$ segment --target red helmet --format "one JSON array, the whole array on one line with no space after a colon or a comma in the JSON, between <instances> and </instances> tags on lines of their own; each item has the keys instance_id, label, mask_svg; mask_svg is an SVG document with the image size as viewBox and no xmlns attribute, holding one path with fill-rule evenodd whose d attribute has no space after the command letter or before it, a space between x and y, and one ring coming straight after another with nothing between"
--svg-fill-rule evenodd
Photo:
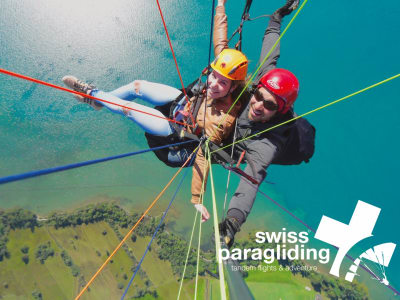
<instances>
[{"instance_id":1,"label":"red helmet","mask_svg":"<svg viewBox=\"0 0 400 300\"><path fill-rule=\"evenodd\" d=\"M278 112L283 114L287 112L291 107L295 101L298 95L299 89L299 84L298 80L294 74L287 70L279 68L275 68L267 72L260 80L257 87L263 87L273 94L278 97Z\"/></svg>"}]
</instances>

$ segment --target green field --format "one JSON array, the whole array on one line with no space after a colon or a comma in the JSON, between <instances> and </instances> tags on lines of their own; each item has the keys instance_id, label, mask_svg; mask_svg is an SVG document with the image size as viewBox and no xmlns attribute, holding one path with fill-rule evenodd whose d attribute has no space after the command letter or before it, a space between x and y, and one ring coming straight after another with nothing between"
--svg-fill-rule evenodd
<instances>
[{"instance_id":1,"label":"green field","mask_svg":"<svg viewBox=\"0 0 400 300\"><path fill-rule=\"evenodd\" d=\"M60 255L62 250L66 251L72 259L73 263L79 267L81 274L87 282L107 258L107 250L110 254L119 242L117 237L110 226L106 222L59 229L49 226L37 227L33 233L28 229L10 231L7 247L11 255L9 259L0 262L0 295L5 299L23 299L32 298L32 291L41 291L44 299L73 299L81 288L77 277L73 276L70 268L65 265ZM133 262L121 248L92 284L89 291L85 293L81 299L119 299L125 289L120 289L119 283L125 288L132 274L131 269ZM42 265L35 257L35 250L39 244L49 243L55 252L54 256L48 258ZM156 284L165 283L160 272L154 267L150 270L152 264L148 264L150 279ZM25 264L22 260L23 254L20 249L25 246L29 247L29 263ZM144 287L144 282L138 275L134 282L136 286ZM136 242L134 247L143 248L145 240ZM127 295L132 296L134 292L133 287ZM159 260L159 264L164 263ZM103 235L104 230L107 234Z\"/></svg>"},{"instance_id":2,"label":"green field","mask_svg":"<svg viewBox=\"0 0 400 300\"><path fill-rule=\"evenodd\" d=\"M0 292L4 299L26 299L26 296L30 296L34 290L42 291L43 295L49 296L52 295L59 295L59 299L70 299L73 295L76 288L76 283L69 269L63 262L61 258L58 254L62 251L51 238L45 228L37 228L33 235L29 229L12 231L9 236L10 241L7 245L11 255L10 259L5 259L0 265L0 277L1 279ZM52 248L54 248L56 255L46 260L44 265L35 259L34 250L39 244L45 243L50 240ZM30 250L28 254L29 258L29 262L27 266L22 260L23 253L19 250L24 246L28 246Z\"/></svg>"},{"instance_id":3,"label":"green field","mask_svg":"<svg viewBox=\"0 0 400 300\"><path fill-rule=\"evenodd\" d=\"M11 230L8 237L7 247L11 257L0 262L0 299L34 299L32 293L36 291L42 294L43 299L73 299L81 289L79 278L82 274L87 282L107 258L107 253L111 253L120 241L111 227L105 221L93 224L76 226L56 229L52 226L45 225L34 230L26 229ZM90 290L85 292L81 299L85 300L94 299L119 299L128 283L132 273L131 269L134 262L121 248L90 286ZM156 253L157 245L153 242L152 249L148 253L142 265L141 269L145 272L158 294L158 299L176 299L179 287L178 277L173 274L170 263L159 259ZM207 277L200 277L198 285L198 299L218 299L218 283L215 279ZM138 237L134 243L130 238L126 243L138 262L141 258L151 237ZM54 251L54 256L50 256L43 264L35 257L37 246L49 243ZM66 266L60 254L63 250L67 252L75 265L79 267L80 275L76 277L72 276L71 268ZM193 299L194 289L194 280L185 280L180 299ZM125 299L129 299L134 295L136 288L145 288L145 280L137 275ZM29 261L26 265L22 260L23 254L20 250L24 247L29 247ZM147 295L139 299L155 299L151 296ZM123 235L128 230L120 230ZM207 294L213 292L212 298Z\"/></svg>"},{"instance_id":4,"label":"green field","mask_svg":"<svg viewBox=\"0 0 400 300\"><path fill-rule=\"evenodd\" d=\"M312 300L315 299L316 292L312 290L312 286L309 280L298 275L294 275L289 271L269 271L265 272L258 270L254 271L249 271L249 275L246 279L246 282L249 288L256 299L269 299L273 300L286 299ZM311 291L305 289L307 287L311 288ZM273 263L277 266L277 262Z\"/></svg>"},{"instance_id":5,"label":"green field","mask_svg":"<svg viewBox=\"0 0 400 300\"><path fill-rule=\"evenodd\" d=\"M41 294L43 299L73 299L86 283L106 260L120 242L120 237L125 235L129 230L118 227L111 227L109 223L102 221L101 222L65 227L56 229L53 225L45 224L33 229L9 230L7 248L11 256L0 261L0 299L41 299L33 295ZM126 241L126 245L120 249L101 272L81 298L83 300L120 299L132 275L132 269L140 260L151 237L147 236L136 236L135 242L130 238ZM315 299L316 294L308 278L303 278L300 274L294 275L289 271L269 270L265 272L259 269L249 270L245 281L256 299L298 299L302 300ZM143 263L125 299L132 299L139 291L152 290L157 292L157 299L176 299L179 287L179 274L174 274L173 270L169 261L158 259L159 246L154 242ZM199 277L197 289L197 299L221 299L219 280L207 275ZM195 279L184 281L183 288L180 299L193 299L195 292ZM55 251L42 264L36 256L39 245L47 245ZM147 294L139 299L155 299L152 295ZM66 253L73 263L68 263L65 258ZM272 265L279 269L279 264L275 261ZM205 253L205 258L210 254Z\"/></svg>"}]
</instances>

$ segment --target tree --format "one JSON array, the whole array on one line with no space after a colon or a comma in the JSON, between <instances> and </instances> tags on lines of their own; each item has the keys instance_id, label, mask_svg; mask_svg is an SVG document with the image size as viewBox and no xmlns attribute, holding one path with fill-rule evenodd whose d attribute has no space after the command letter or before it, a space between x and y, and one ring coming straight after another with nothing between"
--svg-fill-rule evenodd
<instances>
[{"instance_id":1,"label":"tree","mask_svg":"<svg viewBox=\"0 0 400 300\"><path fill-rule=\"evenodd\" d=\"M25 254L25 255L22 256L22 261L26 264L30 263L29 262L29 256Z\"/></svg>"},{"instance_id":2,"label":"tree","mask_svg":"<svg viewBox=\"0 0 400 300\"><path fill-rule=\"evenodd\" d=\"M35 257L39 260L43 265L46 259L47 260L48 257L53 256L54 256L54 250L51 248L50 243L49 241L47 244L43 244L39 245L36 251Z\"/></svg>"},{"instance_id":3,"label":"tree","mask_svg":"<svg viewBox=\"0 0 400 300\"><path fill-rule=\"evenodd\" d=\"M66 266L72 266L73 263L71 258L65 250L64 249L61 253L61 256Z\"/></svg>"},{"instance_id":4,"label":"tree","mask_svg":"<svg viewBox=\"0 0 400 300\"><path fill-rule=\"evenodd\" d=\"M76 277L80 274L80 270L79 267L75 266L77 265L72 265L71 268L71 272L74 277Z\"/></svg>"},{"instance_id":5,"label":"tree","mask_svg":"<svg viewBox=\"0 0 400 300\"><path fill-rule=\"evenodd\" d=\"M24 246L20 249L23 254L27 254L29 251L29 247L28 246Z\"/></svg>"},{"instance_id":6,"label":"tree","mask_svg":"<svg viewBox=\"0 0 400 300\"><path fill-rule=\"evenodd\" d=\"M321 292L322 285L321 281L321 275L320 275L317 273L313 272L310 277L310 280L313 287L317 292Z\"/></svg>"},{"instance_id":7,"label":"tree","mask_svg":"<svg viewBox=\"0 0 400 300\"><path fill-rule=\"evenodd\" d=\"M43 298L42 293L40 291L36 290L35 289L32 293L33 298L36 300L42 300Z\"/></svg>"}]
</instances>

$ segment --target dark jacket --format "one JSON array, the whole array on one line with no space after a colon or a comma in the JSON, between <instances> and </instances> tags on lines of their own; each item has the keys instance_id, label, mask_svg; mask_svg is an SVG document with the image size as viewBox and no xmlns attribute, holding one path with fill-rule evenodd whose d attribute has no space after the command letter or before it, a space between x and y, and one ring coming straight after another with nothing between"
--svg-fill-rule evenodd
<instances>
[{"instance_id":1,"label":"dark jacket","mask_svg":"<svg viewBox=\"0 0 400 300\"><path fill-rule=\"evenodd\" d=\"M242 150L246 151L246 158L247 165L244 171L261 183L265 179L267 172L266 170L270 164L279 161L279 155L283 153L288 141L293 124L288 123L239 143L235 145L237 156ZM292 118L294 113L290 111L284 115L280 115L265 123L252 121L248 118L249 108L249 104L238 118L236 140L240 140L251 135L258 133ZM246 180L242 178L230 203L229 209L233 208L238 209L244 213L246 218L250 211L256 197L258 187L251 184Z\"/></svg>"}]
</instances>

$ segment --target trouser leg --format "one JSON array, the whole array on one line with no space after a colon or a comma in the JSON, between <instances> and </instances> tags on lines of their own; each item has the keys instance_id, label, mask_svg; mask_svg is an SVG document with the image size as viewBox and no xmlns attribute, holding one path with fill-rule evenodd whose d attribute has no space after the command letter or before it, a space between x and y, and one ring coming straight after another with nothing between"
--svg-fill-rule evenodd
<instances>
[{"instance_id":1,"label":"trouser leg","mask_svg":"<svg viewBox=\"0 0 400 300\"><path fill-rule=\"evenodd\" d=\"M143 80L136 80L109 93L121 99L131 101L136 98L139 98L148 102L154 105L163 105L170 102L174 100L181 94L180 90L170 86L162 84L147 81Z\"/></svg>"},{"instance_id":2,"label":"trouser leg","mask_svg":"<svg viewBox=\"0 0 400 300\"><path fill-rule=\"evenodd\" d=\"M264 35L263 40L261 52L259 62L261 64L271 49L278 39L280 35L281 23L281 19L273 15L270 19L269 23ZM280 55L280 43L278 43L272 52L268 57L265 62L260 69L254 82L257 83L265 73L274 68L275 68Z\"/></svg>"},{"instance_id":3,"label":"trouser leg","mask_svg":"<svg viewBox=\"0 0 400 300\"><path fill-rule=\"evenodd\" d=\"M106 108L115 113L127 116L131 120L137 124L145 131L150 134L161 136L166 136L172 134L173 130L170 125L165 116L159 111L153 108L148 107L140 104L128 101L121 99L110 93L108 93L98 90L93 90L90 95L110 102L111 103L101 102ZM154 117L156 116L162 117L163 118Z\"/></svg>"},{"instance_id":4,"label":"trouser leg","mask_svg":"<svg viewBox=\"0 0 400 300\"><path fill-rule=\"evenodd\" d=\"M189 157L191 153L190 151L189 151L185 148L181 148L177 150L170 150L168 153L168 160L171 164L172 163L179 165L182 165ZM192 165L194 162L193 160Z\"/></svg>"}]
</instances>

